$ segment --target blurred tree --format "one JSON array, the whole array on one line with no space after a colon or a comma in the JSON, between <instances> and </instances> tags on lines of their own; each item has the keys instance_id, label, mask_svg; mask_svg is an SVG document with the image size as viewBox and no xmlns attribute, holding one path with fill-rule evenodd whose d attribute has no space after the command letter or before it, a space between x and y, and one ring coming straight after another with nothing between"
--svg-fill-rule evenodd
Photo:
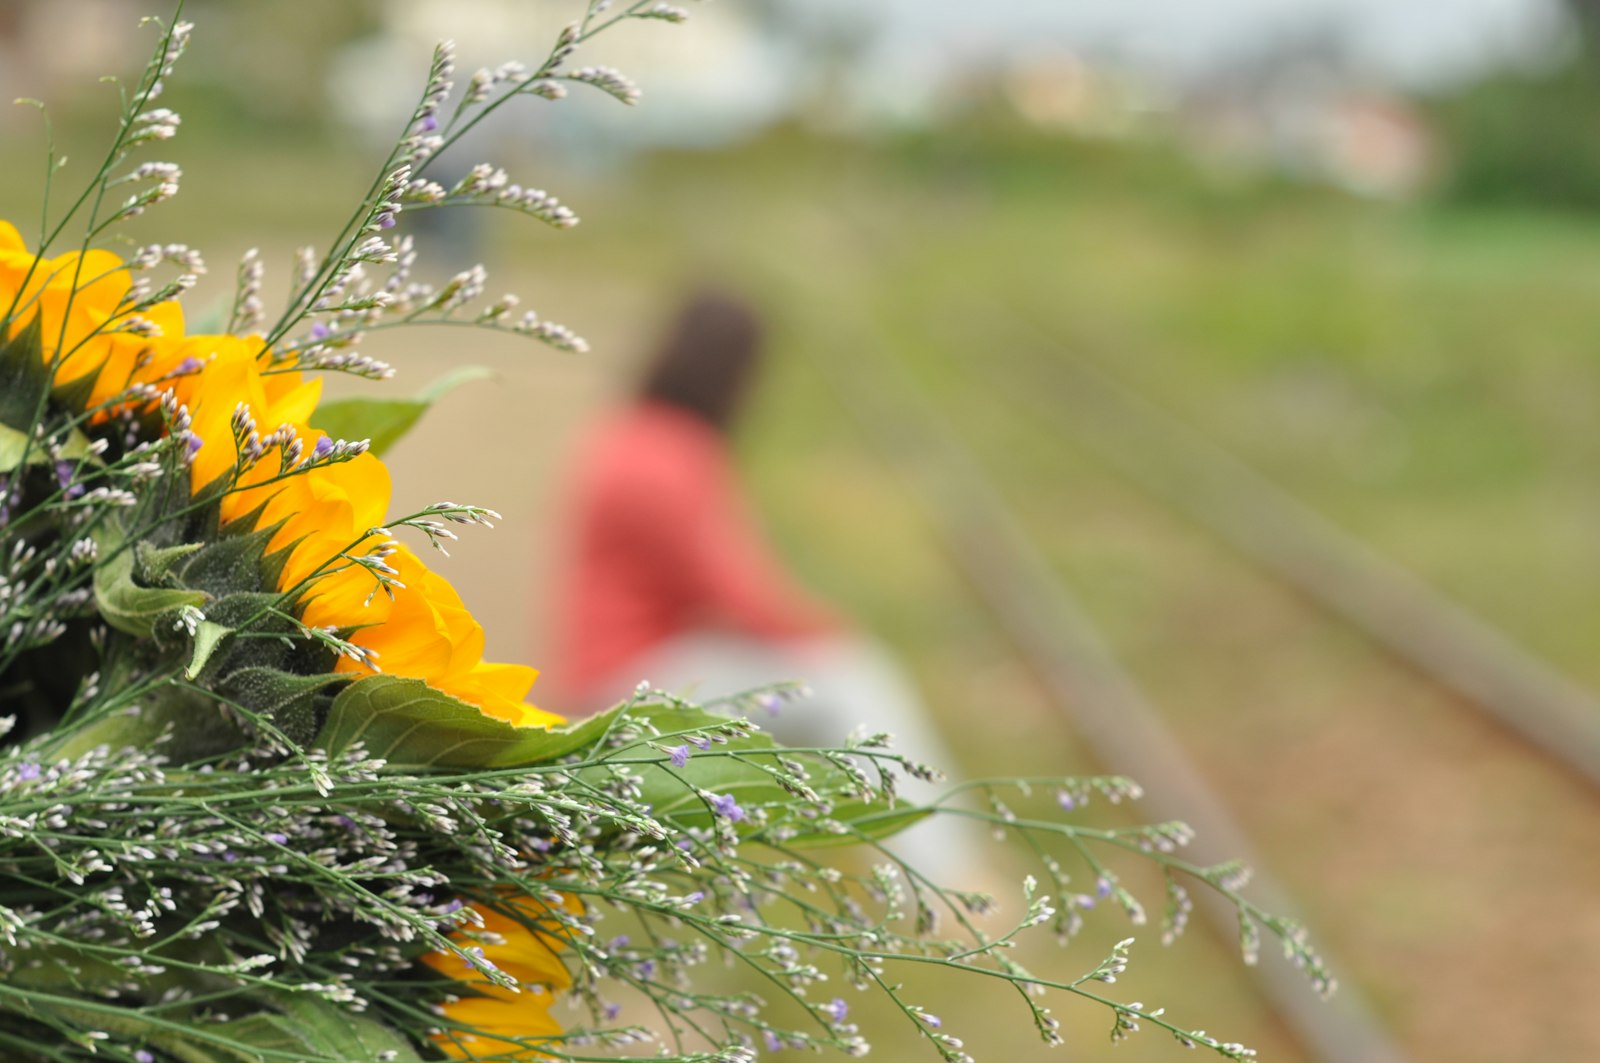
<instances>
[{"instance_id":1,"label":"blurred tree","mask_svg":"<svg viewBox=\"0 0 1600 1063\"><path fill-rule=\"evenodd\" d=\"M1600 29L1600 0L1568 0L1566 5L1580 33L1586 41L1593 42L1596 38L1596 31Z\"/></svg>"},{"instance_id":2,"label":"blurred tree","mask_svg":"<svg viewBox=\"0 0 1600 1063\"><path fill-rule=\"evenodd\" d=\"M250 138L275 131L300 135L325 131L328 113L329 70L339 49L349 41L380 31L383 20L382 0L352 0L333 4L322 0L276 0L269 4L248 4L225 0L189 0L185 12L207 37L207 47L195 50L184 78L195 90L185 100L185 120L201 125L210 133Z\"/></svg>"},{"instance_id":3,"label":"blurred tree","mask_svg":"<svg viewBox=\"0 0 1600 1063\"><path fill-rule=\"evenodd\" d=\"M1600 209L1600 0L1566 0L1568 23L1552 61L1539 70L1503 70L1436 101L1435 109L1451 172L1442 186L1445 197L1458 201L1588 209Z\"/></svg>"}]
</instances>

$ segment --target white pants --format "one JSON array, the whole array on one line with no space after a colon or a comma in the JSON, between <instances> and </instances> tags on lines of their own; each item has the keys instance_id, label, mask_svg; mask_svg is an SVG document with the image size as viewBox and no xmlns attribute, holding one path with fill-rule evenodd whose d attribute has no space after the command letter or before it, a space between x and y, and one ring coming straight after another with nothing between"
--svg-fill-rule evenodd
<instances>
[{"instance_id":1,"label":"white pants","mask_svg":"<svg viewBox=\"0 0 1600 1063\"><path fill-rule=\"evenodd\" d=\"M783 744L794 746L839 746L854 729L892 734L890 750L953 775L959 767L905 673L887 649L873 639L855 635L779 641L761 640L722 632L694 632L667 640L617 676L605 693L609 705L630 695L639 681L699 703L712 702L783 681L800 680L809 688L809 696L784 701L781 705L742 704L745 714ZM940 885L972 889L982 880L983 857L977 850L984 834L971 820L939 814L892 838L886 847ZM931 800L943 787L902 776L899 791L905 799L918 804Z\"/></svg>"}]
</instances>

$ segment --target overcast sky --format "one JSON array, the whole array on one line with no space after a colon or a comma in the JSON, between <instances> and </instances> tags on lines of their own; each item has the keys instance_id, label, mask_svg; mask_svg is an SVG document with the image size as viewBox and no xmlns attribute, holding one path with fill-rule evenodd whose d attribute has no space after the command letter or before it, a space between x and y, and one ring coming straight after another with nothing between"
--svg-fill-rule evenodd
<instances>
[{"instance_id":1,"label":"overcast sky","mask_svg":"<svg viewBox=\"0 0 1600 1063\"><path fill-rule=\"evenodd\" d=\"M790 108L815 72L819 36L837 36L841 28L878 22L874 50L847 75L863 114L917 122L939 107L938 89L950 73L986 56L1037 49L1072 50L1140 68L1156 82L1227 70L1232 59L1268 51L1274 40L1321 31L1335 34L1373 79L1418 88L1553 49L1559 0L763 0L722 0L697 6L689 27L640 26L597 46L596 56L641 79L645 103L635 112L601 105L552 116L556 127L571 125L574 140L714 145L761 127ZM335 68L358 86L385 75L404 86L435 39L457 37L465 66L500 62L508 41L544 38L532 25L553 15L553 7L500 0L391 0L390 15L401 39L360 43ZM769 34L751 34L751 15L765 5L781 6L788 17ZM362 93L335 85L334 100L404 100L407 93ZM351 115L358 125L389 129L393 115Z\"/></svg>"},{"instance_id":2,"label":"overcast sky","mask_svg":"<svg viewBox=\"0 0 1600 1063\"><path fill-rule=\"evenodd\" d=\"M1375 71L1409 84L1435 81L1501 59L1548 47L1558 0L871 0L870 9L893 21L895 47L913 49L933 45L977 49L1025 40L1091 46L1177 70L1226 60L1229 55L1257 48L1271 36L1323 27L1338 32ZM863 0L790 0L811 9L862 10Z\"/></svg>"}]
</instances>

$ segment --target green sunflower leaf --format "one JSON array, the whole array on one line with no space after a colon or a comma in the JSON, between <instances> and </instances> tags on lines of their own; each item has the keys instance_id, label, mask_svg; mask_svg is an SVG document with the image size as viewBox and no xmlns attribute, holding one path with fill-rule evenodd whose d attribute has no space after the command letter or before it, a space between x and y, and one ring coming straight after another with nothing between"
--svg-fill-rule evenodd
<instances>
[{"instance_id":1,"label":"green sunflower leaf","mask_svg":"<svg viewBox=\"0 0 1600 1063\"><path fill-rule=\"evenodd\" d=\"M22 464L24 451L27 451L27 461L30 466L45 463L52 459L43 447L36 445L29 446L27 433L0 422L0 473L10 472ZM76 460L86 458L89 453L89 439L75 429L70 432L60 451L64 460Z\"/></svg>"},{"instance_id":2,"label":"green sunflower leaf","mask_svg":"<svg viewBox=\"0 0 1600 1063\"><path fill-rule=\"evenodd\" d=\"M416 679L377 675L354 681L335 698L325 724L314 744L336 754L358 741L364 743L367 752L400 767L481 768L520 766L552 761L600 740L607 731L607 717L595 717L573 726L552 729L520 728L483 714L477 708L441 692Z\"/></svg>"},{"instance_id":3,"label":"green sunflower leaf","mask_svg":"<svg viewBox=\"0 0 1600 1063\"><path fill-rule=\"evenodd\" d=\"M850 774L836 762L815 754L789 752L767 735L760 732L715 743L704 752L691 745L682 767L656 760L656 750L639 746L616 757L616 763L583 768L574 774L578 779L602 788L611 774L622 771L637 777L641 801L651 807L653 815L681 827L709 827L717 813L702 793L733 799L746 816L757 808L766 810L768 828L781 828L787 836L785 844L794 847L834 846L887 837L930 815L929 811L901 803L891 808L882 801L840 796L856 789ZM728 718L696 708L653 705L631 709L629 716L646 718L664 735L691 730L714 729ZM826 816L819 816L813 803L794 794L778 777L790 775L784 760L802 765L807 777L802 783L821 795L830 795L832 807ZM748 818L734 824L740 835L761 830ZM670 748L683 742L666 736L657 742ZM844 827L838 832L823 825L824 820ZM649 755L652 762L638 763L636 756Z\"/></svg>"},{"instance_id":4,"label":"green sunflower leaf","mask_svg":"<svg viewBox=\"0 0 1600 1063\"><path fill-rule=\"evenodd\" d=\"M816 754L790 754L761 732L714 743L707 752L694 750L678 768L645 740L669 748L687 742L686 733L715 731L729 723L729 718L693 707L664 703L620 706L575 724L546 730L514 727L415 679L379 675L351 683L335 699L315 745L335 754L360 741L369 753L401 768L494 768L530 766L585 752L585 760L611 760L574 769L576 781L601 788L622 771L639 779L642 800L659 817L681 827L708 827L716 813L701 792L732 798L744 809L766 808L770 825L796 832L788 844L804 846L836 845L889 836L927 816L925 809L851 797L838 797L828 818L846 827L844 834L822 827L807 802L798 799L776 777L787 772L779 757L802 761L814 790L838 795L855 788L846 769ZM758 828L747 819L736 826L746 834Z\"/></svg>"},{"instance_id":5,"label":"green sunflower leaf","mask_svg":"<svg viewBox=\"0 0 1600 1063\"><path fill-rule=\"evenodd\" d=\"M436 400L463 383L490 378L493 373L481 367L463 367L441 377L413 399L348 399L321 403L314 416L314 426L338 439L352 440L369 439L371 452L381 456L412 428Z\"/></svg>"},{"instance_id":6,"label":"green sunflower leaf","mask_svg":"<svg viewBox=\"0 0 1600 1063\"><path fill-rule=\"evenodd\" d=\"M347 1061L389 1059L401 1063L418 1063L420 1058L408 1040L379 1021L305 994L276 994L273 998L274 1011L263 1011L226 1023L226 1034L229 1040L242 1043L252 1048L290 1054L301 1054L310 1059Z\"/></svg>"}]
</instances>

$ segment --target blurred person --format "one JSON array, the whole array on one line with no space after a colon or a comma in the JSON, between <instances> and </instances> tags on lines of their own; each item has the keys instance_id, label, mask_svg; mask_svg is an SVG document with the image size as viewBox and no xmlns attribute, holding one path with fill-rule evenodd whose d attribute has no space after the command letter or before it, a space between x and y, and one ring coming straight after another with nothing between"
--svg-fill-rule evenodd
<instances>
[{"instance_id":1,"label":"blurred person","mask_svg":"<svg viewBox=\"0 0 1600 1063\"><path fill-rule=\"evenodd\" d=\"M580 450L566 510L570 520L557 605L564 708L584 713L600 710L629 696L641 682L703 703L787 680L803 680L811 694L799 700L756 699L769 710L755 721L786 745L837 745L855 728L893 733L892 750L945 771L956 766L904 672L887 650L793 580L764 538L739 487L728 440L759 369L763 326L748 305L723 294L703 294L689 301L666 332L632 401L599 423ZM969 822L944 815L919 825L890 845L939 882L971 889L981 862L974 852L978 832ZM932 798L931 786L907 779L901 791L914 801Z\"/></svg>"}]
</instances>

